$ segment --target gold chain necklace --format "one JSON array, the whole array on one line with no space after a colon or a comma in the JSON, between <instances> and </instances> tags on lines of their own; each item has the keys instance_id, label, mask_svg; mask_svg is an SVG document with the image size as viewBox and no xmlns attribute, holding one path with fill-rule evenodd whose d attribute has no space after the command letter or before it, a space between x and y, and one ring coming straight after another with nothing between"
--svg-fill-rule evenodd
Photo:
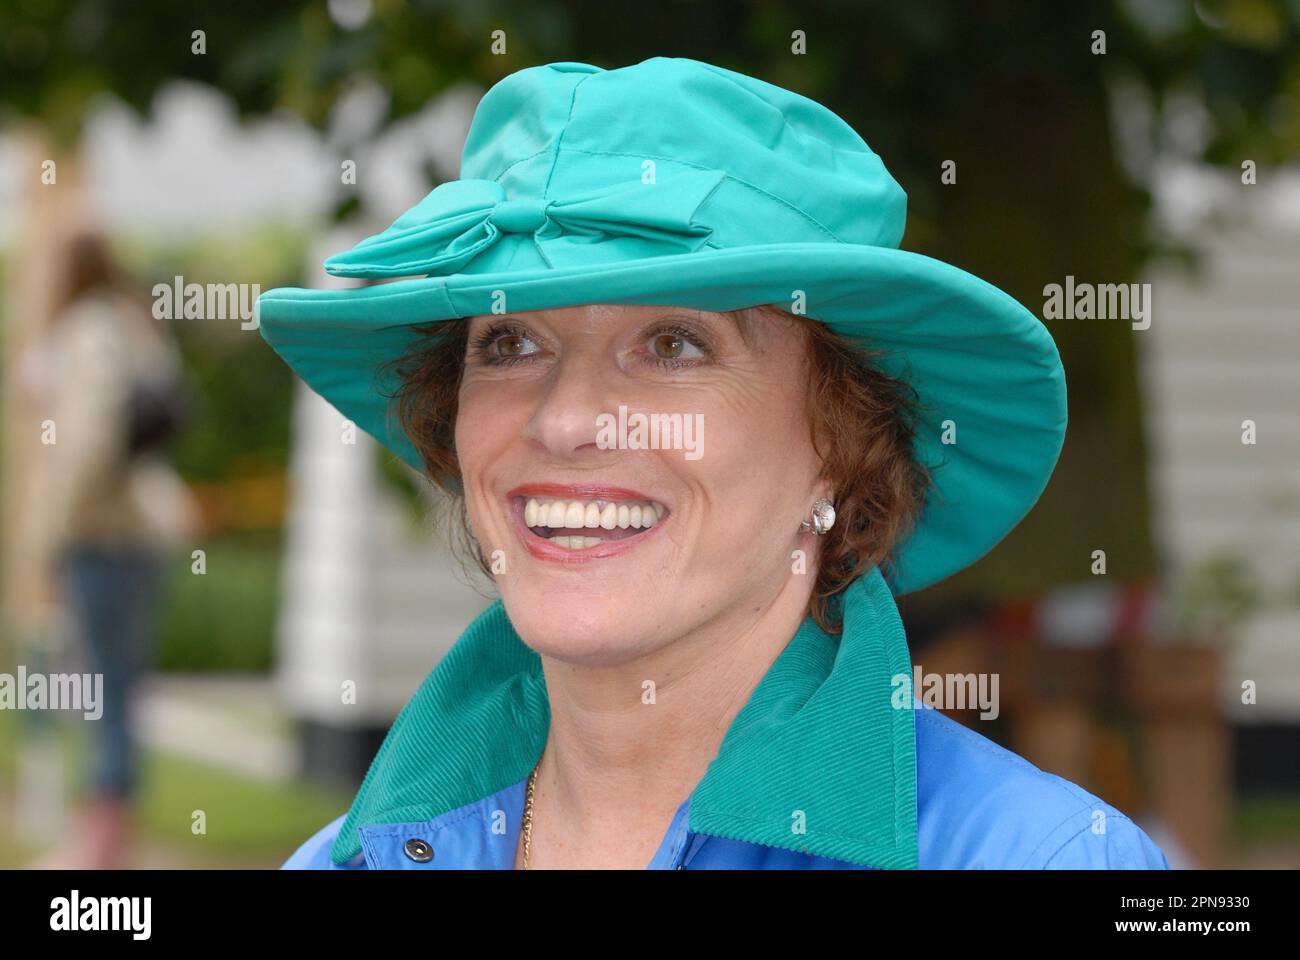
<instances>
[{"instance_id":1,"label":"gold chain necklace","mask_svg":"<svg viewBox=\"0 0 1300 960\"><path fill-rule=\"evenodd\" d=\"M523 870L529 869L529 856L530 850L534 795L537 776L540 765L540 761L530 775L527 783L525 808L522 828L523 836Z\"/></svg>"}]
</instances>

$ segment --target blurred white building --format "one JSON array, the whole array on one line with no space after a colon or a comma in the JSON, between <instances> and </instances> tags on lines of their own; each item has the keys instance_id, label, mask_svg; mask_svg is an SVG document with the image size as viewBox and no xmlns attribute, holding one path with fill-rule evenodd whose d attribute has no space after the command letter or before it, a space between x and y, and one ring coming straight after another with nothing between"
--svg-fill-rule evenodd
<instances>
[{"instance_id":1,"label":"blurred white building","mask_svg":"<svg viewBox=\"0 0 1300 960\"><path fill-rule=\"evenodd\" d=\"M1300 764L1277 764L1279 757L1300 755L1300 169L1260 171L1258 184L1246 185L1235 175L1192 167L1171 167L1152 178L1162 225L1201 252L1204 261L1194 275L1171 263L1153 264L1143 279L1153 285L1154 313L1150 329L1137 333L1149 451L1153 533L1170 585L1185 584L1215 559L1234 559L1261 600L1229 646L1222 692L1224 713L1236 727L1238 779L1247 785L1300 787ZM1242 682L1255 683L1255 704L1243 703ZM1244 443L1248 420L1254 425L1255 443Z\"/></svg>"}]
</instances>

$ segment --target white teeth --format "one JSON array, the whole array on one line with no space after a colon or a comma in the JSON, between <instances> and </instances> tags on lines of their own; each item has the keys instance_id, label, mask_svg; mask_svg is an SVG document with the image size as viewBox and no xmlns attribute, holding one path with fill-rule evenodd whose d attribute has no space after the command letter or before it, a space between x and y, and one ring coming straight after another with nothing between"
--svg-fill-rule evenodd
<instances>
[{"instance_id":1,"label":"white teeth","mask_svg":"<svg viewBox=\"0 0 1300 960\"><path fill-rule=\"evenodd\" d=\"M535 498L529 498L524 505L523 520L528 527L547 527L553 530L568 529L639 529L653 527L666 514L666 508L657 502L617 503L597 500L593 501L562 500L542 502Z\"/></svg>"},{"instance_id":2,"label":"white teeth","mask_svg":"<svg viewBox=\"0 0 1300 960\"><path fill-rule=\"evenodd\" d=\"M605 542L597 537L569 536L557 536L549 539L549 542L566 549L576 550L589 548Z\"/></svg>"},{"instance_id":3,"label":"white teeth","mask_svg":"<svg viewBox=\"0 0 1300 960\"><path fill-rule=\"evenodd\" d=\"M584 506L580 503L575 501L569 503L566 511L563 526L570 528L582 528L585 524L585 511Z\"/></svg>"},{"instance_id":4,"label":"white teeth","mask_svg":"<svg viewBox=\"0 0 1300 960\"><path fill-rule=\"evenodd\" d=\"M552 503L549 509L546 524L544 525L554 528L560 528L566 526L566 504L560 500Z\"/></svg>"}]
</instances>

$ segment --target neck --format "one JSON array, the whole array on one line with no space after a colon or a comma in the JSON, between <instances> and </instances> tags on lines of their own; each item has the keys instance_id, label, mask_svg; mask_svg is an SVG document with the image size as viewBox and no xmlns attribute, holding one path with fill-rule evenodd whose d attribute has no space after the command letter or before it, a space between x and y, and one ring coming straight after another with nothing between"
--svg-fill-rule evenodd
<instances>
[{"instance_id":1,"label":"neck","mask_svg":"<svg viewBox=\"0 0 1300 960\"><path fill-rule=\"evenodd\" d=\"M767 594L766 603L743 603L695 631L634 660L614 665L573 664L541 657L552 719L536 782L530 867L645 867L654 854L674 814L704 774L734 718L805 619L812 581L809 576L788 576L779 590Z\"/></svg>"}]
</instances>

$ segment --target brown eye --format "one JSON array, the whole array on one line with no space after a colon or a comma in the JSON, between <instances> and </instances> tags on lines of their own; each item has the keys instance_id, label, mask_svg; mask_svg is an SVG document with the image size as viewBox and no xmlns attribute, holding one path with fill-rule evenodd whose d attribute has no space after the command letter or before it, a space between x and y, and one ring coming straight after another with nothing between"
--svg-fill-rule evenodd
<instances>
[{"instance_id":1,"label":"brown eye","mask_svg":"<svg viewBox=\"0 0 1300 960\"><path fill-rule=\"evenodd\" d=\"M678 335L670 333L661 333L652 340L654 352L657 356L664 359L678 359L686 345L686 341Z\"/></svg>"},{"instance_id":2,"label":"brown eye","mask_svg":"<svg viewBox=\"0 0 1300 960\"><path fill-rule=\"evenodd\" d=\"M488 334L489 338L485 345L484 354L491 362L506 362L519 359L526 359L539 351L537 345L527 334L505 331Z\"/></svg>"},{"instance_id":3,"label":"brown eye","mask_svg":"<svg viewBox=\"0 0 1300 960\"><path fill-rule=\"evenodd\" d=\"M655 362L674 364L682 362L703 360L707 356L702 344L687 332L674 329L664 329L650 337L650 351Z\"/></svg>"},{"instance_id":4,"label":"brown eye","mask_svg":"<svg viewBox=\"0 0 1300 960\"><path fill-rule=\"evenodd\" d=\"M513 323L497 323L471 337L467 349L467 359L486 365L507 365L528 360L541 352L540 346L525 328Z\"/></svg>"},{"instance_id":5,"label":"brown eye","mask_svg":"<svg viewBox=\"0 0 1300 960\"><path fill-rule=\"evenodd\" d=\"M507 334L495 340L497 356L507 357L523 355L524 351L524 345L526 338L516 334Z\"/></svg>"}]
</instances>

